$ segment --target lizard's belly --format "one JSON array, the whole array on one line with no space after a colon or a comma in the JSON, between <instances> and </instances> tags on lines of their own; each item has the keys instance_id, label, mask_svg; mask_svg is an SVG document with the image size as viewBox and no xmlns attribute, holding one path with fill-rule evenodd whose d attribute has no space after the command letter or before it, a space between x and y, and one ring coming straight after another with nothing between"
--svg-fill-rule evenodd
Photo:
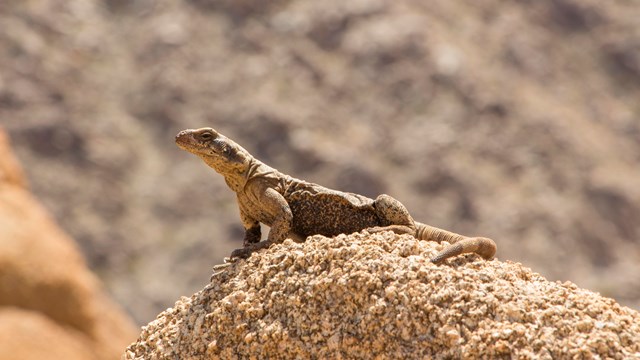
<instances>
[{"instance_id":1,"label":"lizard's belly","mask_svg":"<svg viewBox=\"0 0 640 360\"><path fill-rule=\"evenodd\" d=\"M334 191L327 193L321 193L290 199L288 202L293 214L293 231L304 237L318 234L329 236L354 233L370 227L380 226L380 222L373 206L373 200L353 194Z\"/></svg>"}]
</instances>

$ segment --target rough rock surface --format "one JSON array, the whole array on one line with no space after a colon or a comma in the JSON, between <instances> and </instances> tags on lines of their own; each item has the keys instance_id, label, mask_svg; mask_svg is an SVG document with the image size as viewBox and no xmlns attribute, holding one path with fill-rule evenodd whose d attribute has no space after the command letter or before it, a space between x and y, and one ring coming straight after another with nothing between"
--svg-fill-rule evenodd
<instances>
[{"instance_id":1,"label":"rough rock surface","mask_svg":"<svg viewBox=\"0 0 640 360\"><path fill-rule=\"evenodd\" d=\"M300 244L288 241L216 270L210 284L190 298L183 298L144 328L139 339L126 350L125 359L172 358L204 359L255 358L360 358L395 359L432 357L473 359L491 357L533 359L606 357L616 359L640 358L640 312L618 305L615 301L569 283L551 282L517 263L494 261L485 262L473 255L458 258L443 266L435 266L427 260L442 246L387 232L373 235L359 233L331 238L315 236Z\"/></svg>"},{"instance_id":2,"label":"rough rock surface","mask_svg":"<svg viewBox=\"0 0 640 360\"><path fill-rule=\"evenodd\" d=\"M10 150L6 135L0 128L0 359L92 359L101 360L116 359L126 345L135 338L137 330L131 320L118 305L108 298L100 282L88 269L81 254L72 240L52 221L49 215L25 187L26 182L18 165Z\"/></svg>"}]
</instances>

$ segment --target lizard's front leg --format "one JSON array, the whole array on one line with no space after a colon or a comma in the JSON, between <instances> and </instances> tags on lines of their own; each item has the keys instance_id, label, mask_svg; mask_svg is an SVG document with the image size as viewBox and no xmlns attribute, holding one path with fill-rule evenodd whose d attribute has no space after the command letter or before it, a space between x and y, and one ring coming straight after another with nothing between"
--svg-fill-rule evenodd
<instances>
[{"instance_id":1,"label":"lizard's front leg","mask_svg":"<svg viewBox=\"0 0 640 360\"><path fill-rule=\"evenodd\" d=\"M255 251L266 248L275 243L279 243L283 241L291 231L292 227L293 215L291 209L283 196L272 188L268 188L260 193L259 196L261 211L265 212L265 218L273 218L272 224L268 224L271 228L267 240L261 242L251 243L243 248L234 250L230 257L240 257L245 258ZM250 235L248 228L245 238Z\"/></svg>"},{"instance_id":2,"label":"lizard's front leg","mask_svg":"<svg viewBox=\"0 0 640 360\"><path fill-rule=\"evenodd\" d=\"M253 244L260 242L261 238L261 232L260 223L241 210L240 212L241 220L245 229L245 235L243 243L243 247L247 247Z\"/></svg>"}]
</instances>

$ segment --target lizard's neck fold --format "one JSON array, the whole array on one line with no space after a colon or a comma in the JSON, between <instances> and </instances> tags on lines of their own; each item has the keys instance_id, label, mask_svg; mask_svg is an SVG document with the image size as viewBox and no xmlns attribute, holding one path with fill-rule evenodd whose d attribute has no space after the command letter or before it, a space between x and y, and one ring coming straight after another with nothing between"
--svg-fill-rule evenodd
<instances>
[{"instance_id":1,"label":"lizard's neck fold","mask_svg":"<svg viewBox=\"0 0 640 360\"><path fill-rule=\"evenodd\" d=\"M247 182L256 177L267 177L278 172L274 169L254 158L251 158L248 162L247 166L241 171L228 172L224 174L225 181L230 188L237 193L242 192Z\"/></svg>"}]
</instances>

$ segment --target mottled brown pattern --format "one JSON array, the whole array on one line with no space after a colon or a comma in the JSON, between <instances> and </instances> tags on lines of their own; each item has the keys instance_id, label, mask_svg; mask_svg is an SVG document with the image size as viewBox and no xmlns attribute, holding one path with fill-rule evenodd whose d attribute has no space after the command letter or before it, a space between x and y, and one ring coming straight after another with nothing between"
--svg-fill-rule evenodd
<instances>
[{"instance_id":1,"label":"mottled brown pattern","mask_svg":"<svg viewBox=\"0 0 640 360\"><path fill-rule=\"evenodd\" d=\"M319 234L330 236L346 233L358 232L364 228L379 226L381 222L374 206L374 201L370 199L359 204L351 201L347 196L354 195L337 192L325 192L314 194L297 193L293 194L288 201L294 216L293 225L293 231L303 237ZM347 219L343 214L352 214Z\"/></svg>"},{"instance_id":2,"label":"mottled brown pattern","mask_svg":"<svg viewBox=\"0 0 640 360\"><path fill-rule=\"evenodd\" d=\"M374 200L361 195L333 190L283 174L257 160L239 145L211 128L182 130L176 137L176 143L179 147L200 157L205 163L224 176L227 185L236 193L242 222L246 231L243 248L233 251L231 257L247 257L254 251L265 248L290 238L303 240L312 235L334 236L343 233L348 234L365 230L370 232L391 231L399 234L408 233L419 239L440 242L445 241L452 243L430 261L439 263L451 257L465 253L475 253L489 260L495 255L496 246L492 239L477 237L466 237L414 221L405 207L397 200L386 194L380 195ZM271 227L267 240L261 242L260 223Z\"/></svg>"}]
</instances>

